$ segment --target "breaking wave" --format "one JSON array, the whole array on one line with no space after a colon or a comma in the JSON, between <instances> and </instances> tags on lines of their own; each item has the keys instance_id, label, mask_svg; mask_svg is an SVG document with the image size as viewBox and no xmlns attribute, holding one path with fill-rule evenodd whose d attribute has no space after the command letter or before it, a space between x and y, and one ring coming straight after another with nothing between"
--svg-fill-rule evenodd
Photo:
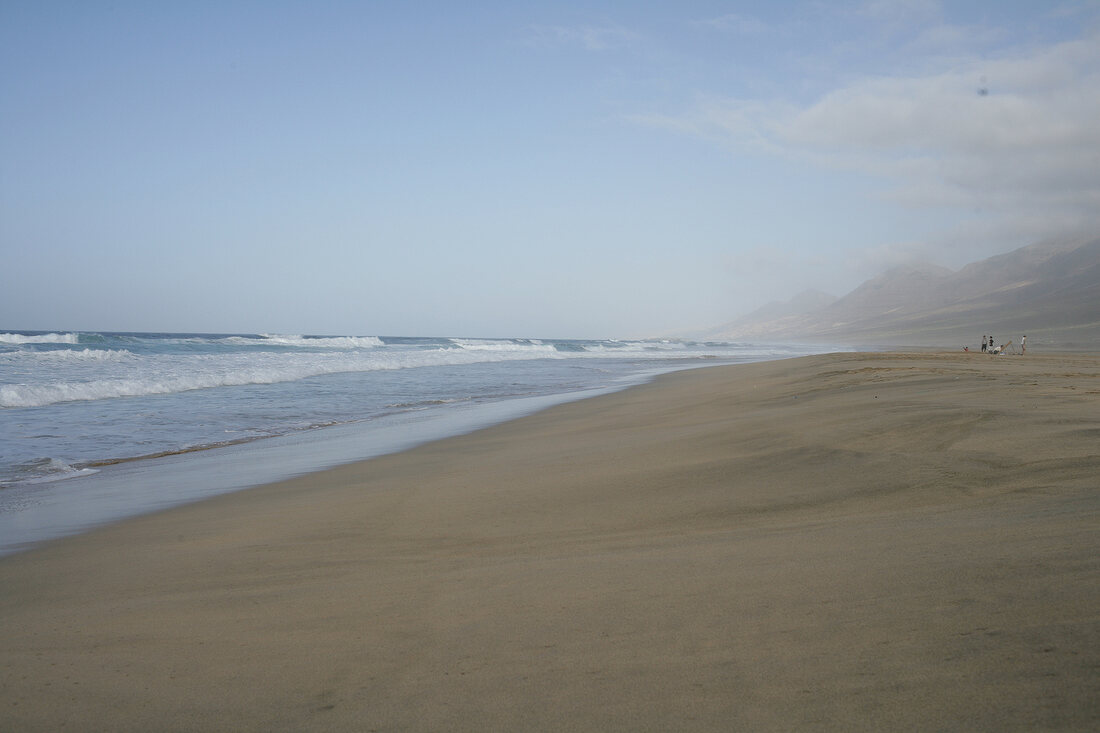
<instances>
[{"instance_id":1,"label":"breaking wave","mask_svg":"<svg viewBox=\"0 0 1100 733\"><path fill-rule=\"evenodd\" d=\"M26 335L14 333L0 333L0 343L17 345L30 344L77 344L79 340L79 335L74 333L52 333L32 335Z\"/></svg>"},{"instance_id":2,"label":"breaking wave","mask_svg":"<svg viewBox=\"0 0 1100 733\"><path fill-rule=\"evenodd\" d=\"M371 336L360 337L348 336L327 337L313 336L261 334L258 338L244 337L230 337L227 341L240 343L244 345L270 345L315 348L331 348L340 349L363 348L377 348L385 345L381 339Z\"/></svg>"},{"instance_id":3,"label":"breaking wave","mask_svg":"<svg viewBox=\"0 0 1100 733\"><path fill-rule=\"evenodd\" d=\"M450 342L461 349L473 351L515 352L549 354L558 350L553 344L547 344L537 340L518 339L508 340L469 339L451 338Z\"/></svg>"},{"instance_id":4,"label":"breaking wave","mask_svg":"<svg viewBox=\"0 0 1100 733\"><path fill-rule=\"evenodd\" d=\"M450 338L434 339L394 338L387 341L375 336L312 336L265 334L242 335L189 334L92 334L58 333L27 335L8 333L0 334L6 345L0 352L0 366L9 365L6 382L0 385L0 408L30 408L66 402L171 394L205 389L291 382L329 374L453 366L493 362L547 359L607 358L648 359L704 357L710 350L697 343L673 341L612 341ZM65 348L76 343L93 343L95 348Z\"/></svg>"},{"instance_id":5,"label":"breaking wave","mask_svg":"<svg viewBox=\"0 0 1100 733\"><path fill-rule=\"evenodd\" d=\"M359 352L208 355L197 357L148 357L136 360L135 366L123 375L107 375L79 380L59 380L35 384L10 384L0 386L0 407L10 408L38 407L62 402L95 400L176 393L202 389L288 382L329 374L391 370L431 366L450 366L531 358L530 354L520 351L449 349L402 351L368 350Z\"/></svg>"},{"instance_id":6,"label":"breaking wave","mask_svg":"<svg viewBox=\"0 0 1100 733\"><path fill-rule=\"evenodd\" d=\"M46 363L55 362L116 362L135 358L135 354L125 349L90 349L86 348L81 350L58 349L45 351L16 351L0 354L0 360L19 361L29 361Z\"/></svg>"}]
</instances>

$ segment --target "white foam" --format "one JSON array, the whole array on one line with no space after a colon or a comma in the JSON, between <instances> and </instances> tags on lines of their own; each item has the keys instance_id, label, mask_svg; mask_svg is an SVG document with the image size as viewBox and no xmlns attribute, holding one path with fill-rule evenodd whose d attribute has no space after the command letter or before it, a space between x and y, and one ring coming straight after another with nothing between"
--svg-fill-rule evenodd
<instances>
[{"instance_id":1,"label":"white foam","mask_svg":"<svg viewBox=\"0 0 1100 733\"><path fill-rule=\"evenodd\" d=\"M469 339L452 338L448 340L456 346L466 350L475 351L520 352L554 353L558 350L551 344L546 344L537 340L512 341L508 340Z\"/></svg>"},{"instance_id":2,"label":"white foam","mask_svg":"<svg viewBox=\"0 0 1100 733\"><path fill-rule=\"evenodd\" d=\"M223 355L139 357L123 376L106 375L78 380L60 379L45 383L0 385L0 407L9 408L35 407L70 401L89 401L114 398L177 393L200 389L286 382L329 374L403 369L431 366L449 366L530 358L530 353L502 351L469 351L458 349L398 351L376 350L273 354L269 352Z\"/></svg>"},{"instance_id":3,"label":"white foam","mask_svg":"<svg viewBox=\"0 0 1100 733\"><path fill-rule=\"evenodd\" d=\"M688 351L688 345L682 342L665 340L659 341L624 341L610 340L608 345L599 344L591 347L591 350L615 353L626 351Z\"/></svg>"},{"instance_id":4,"label":"white foam","mask_svg":"<svg viewBox=\"0 0 1100 733\"><path fill-rule=\"evenodd\" d=\"M85 349L79 350L60 349L45 351L16 351L0 355L2 359L38 362L116 362L136 358L133 353L124 349Z\"/></svg>"},{"instance_id":5,"label":"white foam","mask_svg":"<svg viewBox=\"0 0 1100 733\"><path fill-rule=\"evenodd\" d=\"M78 334L72 333L54 333L35 335L30 336L12 333L0 333L0 343L15 344L36 344L43 343L74 344L78 343Z\"/></svg>"},{"instance_id":6,"label":"white foam","mask_svg":"<svg viewBox=\"0 0 1100 733\"><path fill-rule=\"evenodd\" d=\"M358 337L349 336L333 337L306 337L299 335L284 335L262 334L260 339L251 339L243 337L237 337L240 343L244 343L260 345L274 345L319 348L373 348L385 346L381 339L372 336Z\"/></svg>"},{"instance_id":7,"label":"white foam","mask_svg":"<svg viewBox=\"0 0 1100 733\"><path fill-rule=\"evenodd\" d=\"M211 388L291 382L322 375L536 359L609 358L650 359L702 357L708 350L680 342L635 341L631 342L584 342L576 351L535 340L449 339L446 344L430 348L385 345L376 337L331 337L267 336L263 337L228 337L249 348L233 353L140 354L125 350L67 350L0 352L0 360L16 366L6 384L0 385L0 408L28 408L73 401L87 401L177 393ZM310 347L320 344L323 348L264 349L261 345L274 343Z\"/></svg>"},{"instance_id":8,"label":"white foam","mask_svg":"<svg viewBox=\"0 0 1100 733\"><path fill-rule=\"evenodd\" d=\"M60 460L53 458L48 458L35 461L25 467L40 475L23 480L22 483L34 484L52 482L80 476L95 474L99 470L90 468L76 468Z\"/></svg>"}]
</instances>

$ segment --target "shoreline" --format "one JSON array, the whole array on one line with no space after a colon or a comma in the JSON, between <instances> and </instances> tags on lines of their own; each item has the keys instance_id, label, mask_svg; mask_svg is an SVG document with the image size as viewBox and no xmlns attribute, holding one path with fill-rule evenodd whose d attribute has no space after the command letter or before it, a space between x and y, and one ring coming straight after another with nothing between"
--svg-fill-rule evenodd
<instances>
[{"instance_id":1,"label":"shoreline","mask_svg":"<svg viewBox=\"0 0 1100 733\"><path fill-rule=\"evenodd\" d=\"M73 469L90 472L16 484L15 490L35 489L31 510L0 511L0 557L27 551L41 544L185 504L325 470L402 451L519 418L551 406L624 390L653 378L663 372L641 372L615 386L586 388L573 391L520 397L434 409L395 412L371 419L337 423L278 435L255 437L125 458L73 462ZM73 481L80 482L75 491L70 490ZM700 368L692 365L671 370Z\"/></svg>"},{"instance_id":2,"label":"shoreline","mask_svg":"<svg viewBox=\"0 0 1100 733\"><path fill-rule=\"evenodd\" d=\"M67 473L8 485L0 484L7 506L0 505L0 557L25 551L41 543L92 530L116 522L226 493L247 489L401 451L523 417L549 407L628 389L670 372L755 361L723 360L715 364L705 357L693 362L687 361L620 374L601 385L578 386L571 389L454 404L447 403L406 410L397 409L366 418L333 423L312 428L122 458L69 461Z\"/></svg>"},{"instance_id":3,"label":"shoreline","mask_svg":"<svg viewBox=\"0 0 1100 733\"><path fill-rule=\"evenodd\" d=\"M49 730L65 723L118 730L413 729L801 729L1089 730L1100 721L1100 634L1094 609L1100 605L1096 436L1100 430L1100 357L1076 354L979 361L980 353L844 353L678 371L621 391L559 405L507 422L391 454L140 516L0 559L2 650L9 662L0 673L0 722L22 730Z\"/></svg>"}]
</instances>

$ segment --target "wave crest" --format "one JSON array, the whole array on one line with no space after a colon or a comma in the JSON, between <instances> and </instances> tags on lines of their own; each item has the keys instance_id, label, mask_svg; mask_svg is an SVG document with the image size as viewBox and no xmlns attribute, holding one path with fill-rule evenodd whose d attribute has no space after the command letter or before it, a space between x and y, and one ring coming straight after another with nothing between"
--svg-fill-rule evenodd
<instances>
[{"instance_id":1,"label":"wave crest","mask_svg":"<svg viewBox=\"0 0 1100 733\"><path fill-rule=\"evenodd\" d=\"M450 342L461 349L471 351L477 351L541 353L552 353L558 350L554 345L544 343L538 340L506 340L472 339L450 338Z\"/></svg>"},{"instance_id":2,"label":"wave crest","mask_svg":"<svg viewBox=\"0 0 1100 733\"><path fill-rule=\"evenodd\" d=\"M9 360L30 360L34 362L117 362L136 357L133 353L124 349L93 349L85 348L81 350L62 349L42 351L18 351L5 354L0 357Z\"/></svg>"},{"instance_id":3,"label":"wave crest","mask_svg":"<svg viewBox=\"0 0 1100 733\"><path fill-rule=\"evenodd\" d=\"M249 345L272 345L317 348L374 348L384 346L384 342L380 338L371 336L357 336L321 337L294 335L261 334L259 338L235 337L226 340Z\"/></svg>"},{"instance_id":4,"label":"wave crest","mask_svg":"<svg viewBox=\"0 0 1100 733\"><path fill-rule=\"evenodd\" d=\"M0 343L17 345L28 344L74 344L78 343L79 338L78 334L72 333L53 333L30 335L26 335L14 333L0 333Z\"/></svg>"}]
</instances>

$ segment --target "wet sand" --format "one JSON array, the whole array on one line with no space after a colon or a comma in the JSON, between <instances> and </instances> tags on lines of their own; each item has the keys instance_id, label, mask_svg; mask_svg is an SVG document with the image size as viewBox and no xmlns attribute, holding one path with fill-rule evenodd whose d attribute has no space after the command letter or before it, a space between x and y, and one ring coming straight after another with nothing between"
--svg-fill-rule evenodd
<instances>
[{"instance_id":1,"label":"wet sand","mask_svg":"<svg viewBox=\"0 0 1100 733\"><path fill-rule=\"evenodd\" d=\"M0 560L0 729L21 731L524 730L1095 730L1100 727L1100 357L1079 354L1010 356L920 353L830 355L675 373L642 387L565 405L459 438L130 520Z\"/></svg>"}]
</instances>

